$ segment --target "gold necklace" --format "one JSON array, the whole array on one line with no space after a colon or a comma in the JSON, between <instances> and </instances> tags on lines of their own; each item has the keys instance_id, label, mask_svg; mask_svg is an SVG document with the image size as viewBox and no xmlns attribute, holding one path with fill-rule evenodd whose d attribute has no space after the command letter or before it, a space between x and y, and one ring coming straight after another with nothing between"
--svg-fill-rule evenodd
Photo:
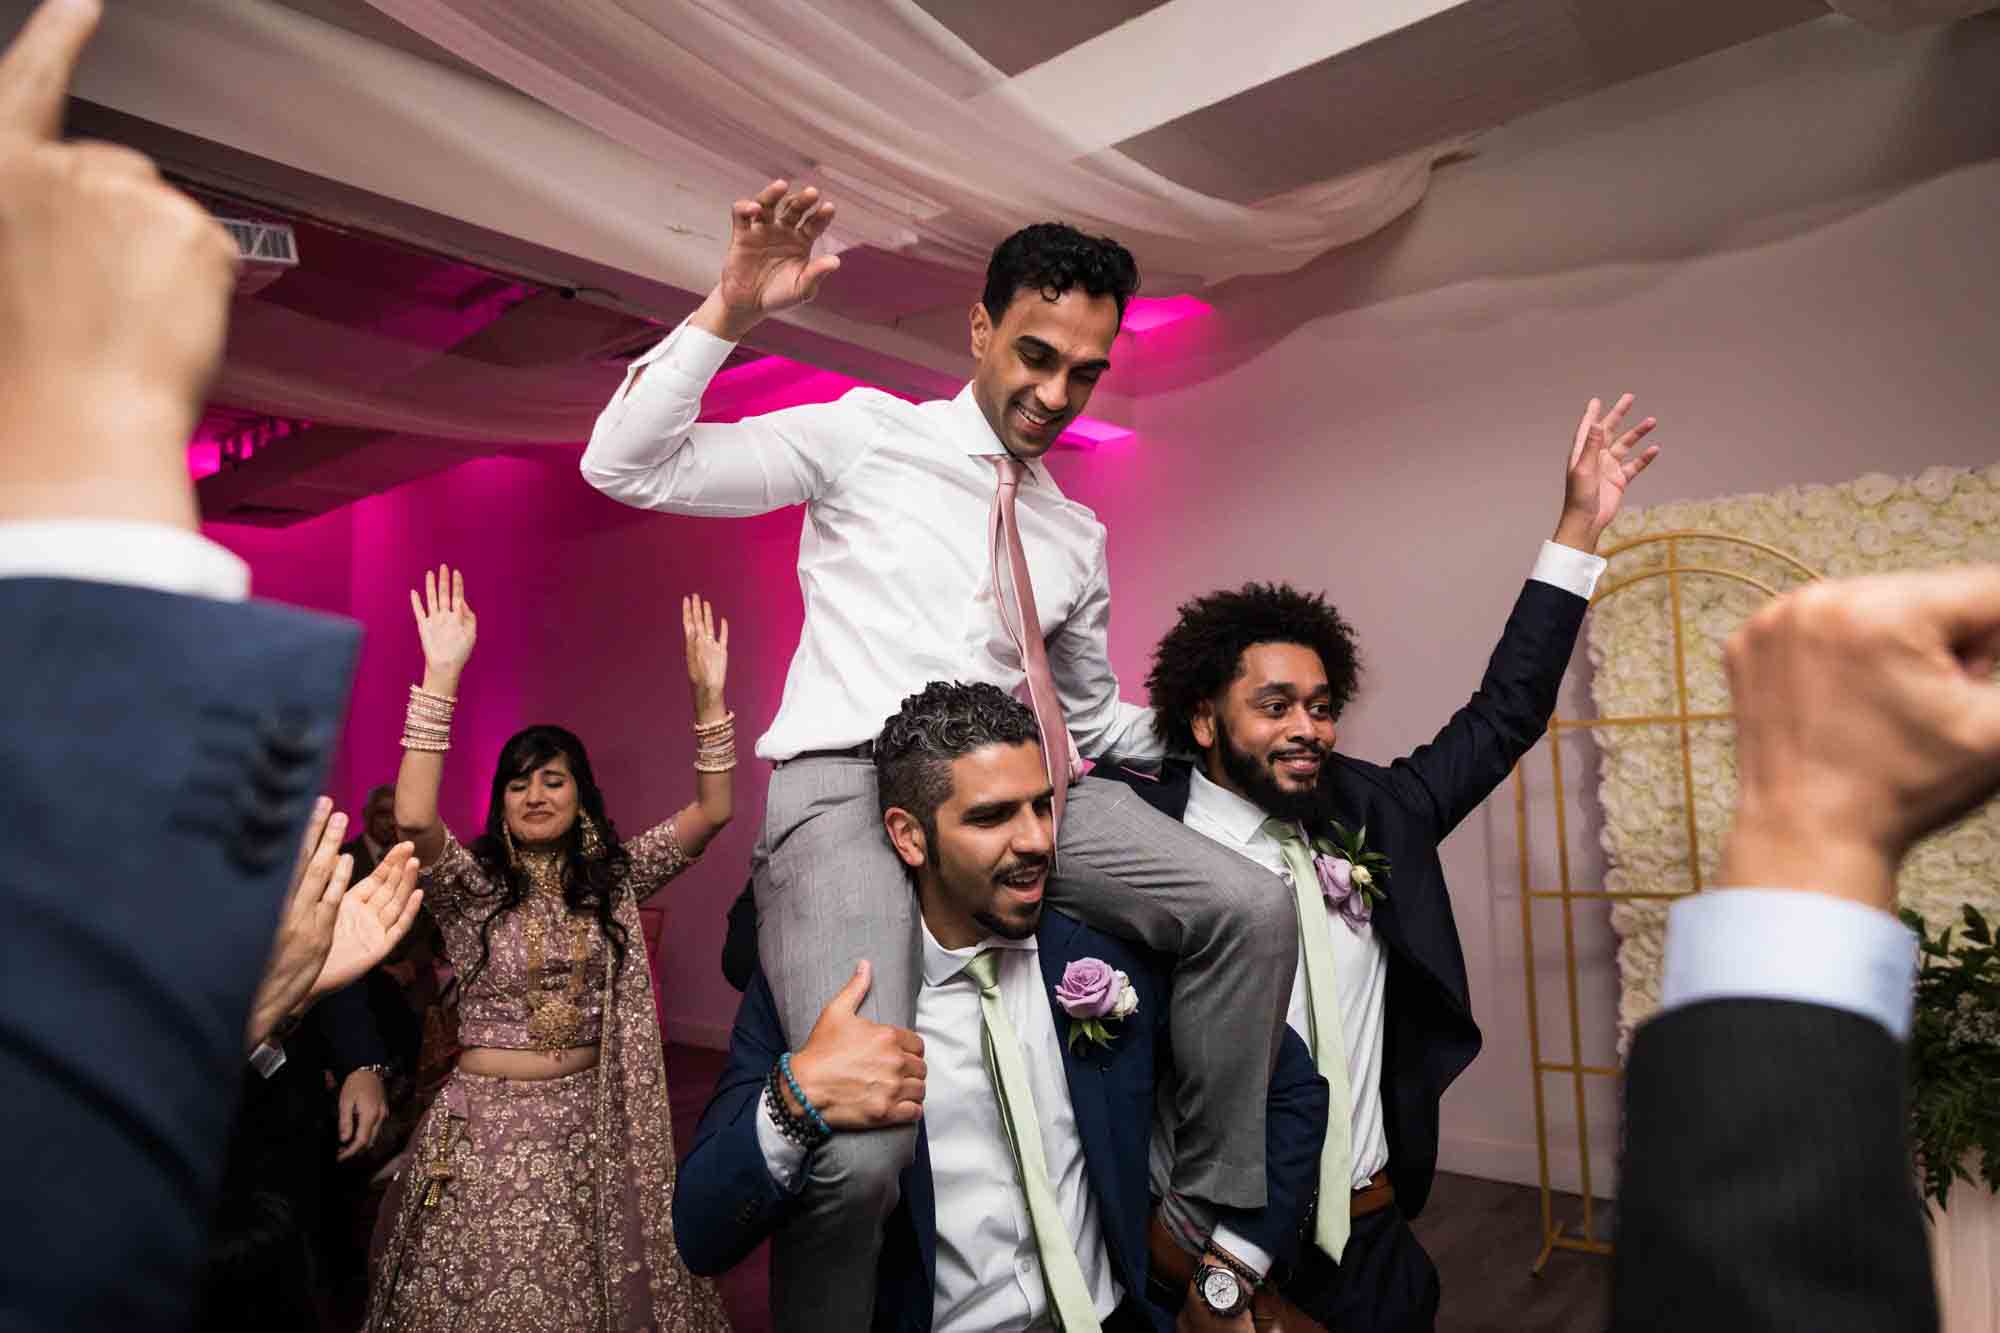
<instances>
[{"instance_id":1,"label":"gold necklace","mask_svg":"<svg viewBox=\"0 0 2000 1333\"><path fill-rule=\"evenodd\" d=\"M562 898L562 861L558 853L525 853L518 858L532 888L528 901L522 904L528 915L524 931L528 969L526 999L530 1012L527 1035L537 1048L554 1052L577 1046L584 1022L580 1001L585 980L591 920L583 914L568 913ZM547 960L543 901L553 899L556 914L571 916L570 975L562 992L551 992L542 987L542 974Z\"/></svg>"}]
</instances>

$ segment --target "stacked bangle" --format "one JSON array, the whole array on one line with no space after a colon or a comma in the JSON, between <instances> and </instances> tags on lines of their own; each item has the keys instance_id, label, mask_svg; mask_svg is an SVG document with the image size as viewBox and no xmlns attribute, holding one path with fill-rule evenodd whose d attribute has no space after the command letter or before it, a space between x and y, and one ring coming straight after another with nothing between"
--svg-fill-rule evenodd
<instances>
[{"instance_id":1,"label":"stacked bangle","mask_svg":"<svg viewBox=\"0 0 2000 1333\"><path fill-rule=\"evenodd\" d=\"M831 1128L799 1087L790 1069L790 1054L786 1051L773 1065L766 1082L766 1097L775 1123L781 1135L789 1141L809 1150L819 1147L833 1135ZM803 1109L803 1114L793 1115L783 1094L787 1088Z\"/></svg>"},{"instance_id":2,"label":"stacked bangle","mask_svg":"<svg viewBox=\"0 0 2000 1333\"><path fill-rule=\"evenodd\" d=\"M441 753L449 749L451 723L455 704L454 698L429 692L416 685L411 685L402 742L404 749Z\"/></svg>"},{"instance_id":3,"label":"stacked bangle","mask_svg":"<svg viewBox=\"0 0 2000 1333\"><path fill-rule=\"evenodd\" d=\"M697 772L707 773L728 772L736 766L734 735L735 714L732 710L722 718L708 723L696 722L692 727L698 743L694 766Z\"/></svg>"}]
</instances>

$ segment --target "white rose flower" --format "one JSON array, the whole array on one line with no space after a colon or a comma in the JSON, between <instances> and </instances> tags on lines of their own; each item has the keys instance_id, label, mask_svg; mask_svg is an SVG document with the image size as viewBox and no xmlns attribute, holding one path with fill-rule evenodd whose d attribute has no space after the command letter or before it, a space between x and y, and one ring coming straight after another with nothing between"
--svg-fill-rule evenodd
<instances>
[{"instance_id":1,"label":"white rose flower","mask_svg":"<svg viewBox=\"0 0 2000 1333\"><path fill-rule=\"evenodd\" d=\"M1366 867L1357 864L1352 867L1351 873L1352 883L1366 889L1373 884L1372 876Z\"/></svg>"},{"instance_id":2,"label":"white rose flower","mask_svg":"<svg viewBox=\"0 0 2000 1333\"><path fill-rule=\"evenodd\" d=\"M1116 1019L1126 1018L1138 1008L1139 1000L1127 974L1121 971L1114 971L1114 983L1119 988L1118 997L1109 1017Z\"/></svg>"},{"instance_id":3,"label":"white rose flower","mask_svg":"<svg viewBox=\"0 0 2000 1333\"><path fill-rule=\"evenodd\" d=\"M1915 480L1914 488L1921 497L1934 503L1944 502L1952 493L1964 471L1960 469L1942 466L1933 466L1925 469Z\"/></svg>"},{"instance_id":4,"label":"white rose flower","mask_svg":"<svg viewBox=\"0 0 2000 1333\"><path fill-rule=\"evenodd\" d=\"M1848 490L1856 502L1866 507L1878 506L1896 494L1900 487L1895 479L1880 473L1869 473L1848 484Z\"/></svg>"},{"instance_id":5,"label":"white rose flower","mask_svg":"<svg viewBox=\"0 0 2000 1333\"><path fill-rule=\"evenodd\" d=\"M1967 486L1959 488L1945 505L1946 512L1973 524L1987 524L2000 516L2000 498L1991 490Z\"/></svg>"},{"instance_id":6,"label":"white rose flower","mask_svg":"<svg viewBox=\"0 0 2000 1333\"><path fill-rule=\"evenodd\" d=\"M1891 532L1899 535L1906 536L1922 531L1932 518L1932 510L1925 505L1914 500L1899 500L1885 508L1884 521Z\"/></svg>"},{"instance_id":7,"label":"white rose flower","mask_svg":"<svg viewBox=\"0 0 2000 1333\"><path fill-rule=\"evenodd\" d=\"M1888 531L1880 523L1863 523L1856 528L1853 535L1854 548L1863 555L1874 557L1880 556L1888 552L1892 545Z\"/></svg>"}]
</instances>

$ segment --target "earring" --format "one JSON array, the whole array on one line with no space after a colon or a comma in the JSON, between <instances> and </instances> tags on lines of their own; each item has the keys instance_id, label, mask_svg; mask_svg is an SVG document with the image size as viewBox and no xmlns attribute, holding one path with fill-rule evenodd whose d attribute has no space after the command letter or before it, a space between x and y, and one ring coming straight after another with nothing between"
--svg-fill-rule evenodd
<instances>
[{"instance_id":1,"label":"earring","mask_svg":"<svg viewBox=\"0 0 2000 1333\"><path fill-rule=\"evenodd\" d=\"M520 860L517 849L511 836L511 830L503 819L502 830L502 837L506 852L508 864L516 869L520 868Z\"/></svg>"},{"instance_id":2,"label":"earring","mask_svg":"<svg viewBox=\"0 0 2000 1333\"><path fill-rule=\"evenodd\" d=\"M594 858L603 852L604 844L597 825L587 811L579 811L579 818L581 826L580 851L585 858Z\"/></svg>"}]
</instances>

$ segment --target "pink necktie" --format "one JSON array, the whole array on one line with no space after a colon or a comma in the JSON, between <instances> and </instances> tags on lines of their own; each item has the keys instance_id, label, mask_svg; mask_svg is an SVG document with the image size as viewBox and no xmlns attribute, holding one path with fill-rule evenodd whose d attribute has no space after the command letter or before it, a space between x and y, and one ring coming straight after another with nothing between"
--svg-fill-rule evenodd
<instances>
[{"instance_id":1,"label":"pink necktie","mask_svg":"<svg viewBox=\"0 0 2000 1333\"><path fill-rule=\"evenodd\" d=\"M1081 761L1066 726L1037 613L1031 578L1016 517L1016 493L1027 466L1011 454L994 458L999 477L990 518L990 539L995 593L1003 624L1017 645L1024 668L1030 706L1036 718L1047 770L1053 787L1052 821L1059 829L1068 784L1081 774ZM1012 605L1005 591L1010 584L1013 590ZM1005 567L1010 577L1003 580L1003 547Z\"/></svg>"}]
</instances>

